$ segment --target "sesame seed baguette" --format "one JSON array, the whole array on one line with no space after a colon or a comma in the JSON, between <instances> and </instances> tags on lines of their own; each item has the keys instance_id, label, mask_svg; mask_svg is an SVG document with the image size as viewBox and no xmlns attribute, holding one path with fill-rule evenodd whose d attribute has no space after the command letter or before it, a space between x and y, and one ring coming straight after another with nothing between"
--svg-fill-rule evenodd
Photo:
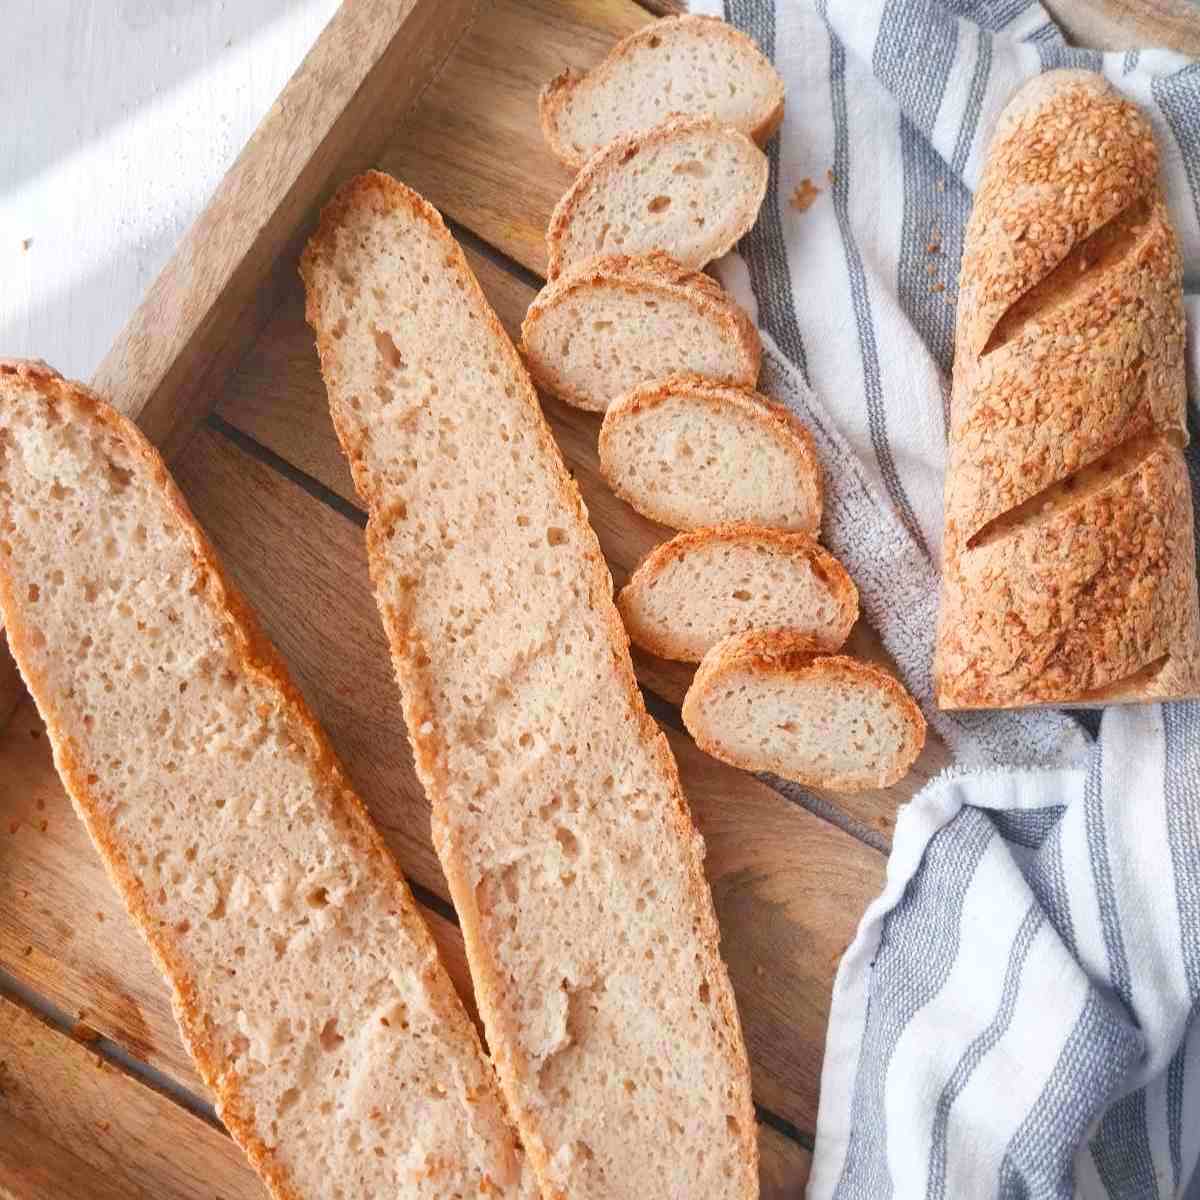
<instances>
[{"instance_id":1,"label":"sesame seed baguette","mask_svg":"<svg viewBox=\"0 0 1200 1200\"><path fill-rule=\"evenodd\" d=\"M183 1039L216 1100L219 1114L277 1200L320 1200L335 1179L345 1200L483 1194L529 1200L538 1193L507 1118L497 1081L406 885L311 713L245 603L232 586L157 454L137 429L90 391L37 364L0 363L0 602L15 657L47 726L57 770L133 919L169 983Z\"/></svg>"},{"instance_id":2,"label":"sesame seed baguette","mask_svg":"<svg viewBox=\"0 0 1200 1200\"><path fill-rule=\"evenodd\" d=\"M1150 126L1136 106L1118 96L1098 74L1054 70L1031 81L1016 94L998 121L967 229L962 260L946 487L943 588L935 669L937 703L947 709L1125 702L1200 694L1200 607L1197 597L1191 491L1181 449L1187 443L1182 270L1177 244L1157 182L1158 154Z\"/></svg>"},{"instance_id":3,"label":"sesame seed baguette","mask_svg":"<svg viewBox=\"0 0 1200 1200\"><path fill-rule=\"evenodd\" d=\"M370 515L367 534L372 576L396 671L415 761L433 808L433 836L461 922L476 994L496 1068L546 1197L575 1199L661 1196L750 1197L757 1194L757 1152L748 1065L696 834L667 743L643 706L598 543L537 403L531 381L436 210L391 177L371 172L346 184L328 205L303 257L302 272L335 427Z\"/></svg>"},{"instance_id":4,"label":"sesame seed baguette","mask_svg":"<svg viewBox=\"0 0 1200 1200\"><path fill-rule=\"evenodd\" d=\"M539 97L539 113L544 136L554 154L567 165L576 169L600 149L619 138L643 133L669 116L709 117L736 128L763 145L780 125L784 110L784 85L778 73L748 36L716 17L686 14L657 20L620 40L601 63L585 74L567 69L544 86Z\"/></svg>"}]
</instances>

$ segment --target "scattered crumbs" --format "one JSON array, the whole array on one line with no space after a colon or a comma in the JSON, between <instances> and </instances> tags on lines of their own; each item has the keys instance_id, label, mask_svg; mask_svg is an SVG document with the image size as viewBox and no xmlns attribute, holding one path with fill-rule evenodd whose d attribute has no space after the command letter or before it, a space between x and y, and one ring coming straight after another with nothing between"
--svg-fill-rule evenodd
<instances>
[{"instance_id":1,"label":"scattered crumbs","mask_svg":"<svg viewBox=\"0 0 1200 1200\"><path fill-rule=\"evenodd\" d=\"M820 193L819 189L813 184L810 178L805 177L794 191L791 201L791 207L800 212L807 211Z\"/></svg>"},{"instance_id":2,"label":"scattered crumbs","mask_svg":"<svg viewBox=\"0 0 1200 1200\"><path fill-rule=\"evenodd\" d=\"M40 823L40 832L46 833L48 828L48 820L44 819Z\"/></svg>"},{"instance_id":3,"label":"scattered crumbs","mask_svg":"<svg viewBox=\"0 0 1200 1200\"><path fill-rule=\"evenodd\" d=\"M45 802L44 798L39 797L36 804L38 811L45 811Z\"/></svg>"},{"instance_id":4,"label":"scattered crumbs","mask_svg":"<svg viewBox=\"0 0 1200 1200\"><path fill-rule=\"evenodd\" d=\"M110 1121L104 1119L96 1121L96 1128L102 1133L106 1133L110 1131L111 1125Z\"/></svg>"},{"instance_id":5,"label":"scattered crumbs","mask_svg":"<svg viewBox=\"0 0 1200 1200\"><path fill-rule=\"evenodd\" d=\"M27 237L22 239L21 240L20 244L22 252L28 252L32 246L33 242L33 237Z\"/></svg>"},{"instance_id":6,"label":"scattered crumbs","mask_svg":"<svg viewBox=\"0 0 1200 1200\"><path fill-rule=\"evenodd\" d=\"M760 978L764 977L766 973L765 968L762 964L756 964L755 969L755 974Z\"/></svg>"},{"instance_id":7,"label":"scattered crumbs","mask_svg":"<svg viewBox=\"0 0 1200 1200\"><path fill-rule=\"evenodd\" d=\"M90 1026L82 1022L78 1022L71 1028L71 1036L77 1041L84 1043L91 1043L97 1041L101 1036L97 1030Z\"/></svg>"},{"instance_id":8,"label":"scattered crumbs","mask_svg":"<svg viewBox=\"0 0 1200 1200\"><path fill-rule=\"evenodd\" d=\"M927 253L931 254L935 254L939 252L941 248L941 243L937 240L931 240L927 246Z\"/></svg>"},{"instance_id":9,"label":"scattered crumbs","mask_svg":"<svg viewBox=\"0 0 1200 1200\"><path fill-rule=\"evenodd\" d=\"M9 832L14 835L18 832L19 828L19 821L11 821L9 827Z\"/></svg>"},{"instance_id":10,"label":"scattered crumbs","mask_svg":"<svg viewBox=\"0 0 1200 1200\"><path fill-rule=\"evenodd\" d=\"M836 176L834 170L831 168L827 168L826 175L827 181L830 186L834 185L836 181Z\"/></svg>"},{"instance_id":11,"label":"scattered crumbs","mask_svg":"<svg viewBox=\"0 0 1200 1200\"><path fill-rule=\"evenodd\" d=\"M100 911L96 911L96 917L99 922L103 922L105 919L104 913Z\"/></svg>"},{"instance_id":12,"label":"scattered crumbs","mask_svg":"<svg viewBox=\"0 0 1200 1200\"><path fill-rule=\"evenodd\" d=\"M33 945L26 945L21 953L23 957L27 958L32 956L33 950Z\"/></svg>"},{"instance_id":13,"label":"scattered crumbs","mask_svg":"<svg viewBox=\"0 0 1200 1200\"><path fill-rule=\"evenodd\" d=\"M937 268L936 264L927 264L926 271L927 269L927 274L932 275L936 274Z\"/></svg>"},{"instance_id":14,"label":"scattered crumbs","mask_svg":"<svg viewBox=\"0 0 1200 1200\"><path fill-rule=\"evenodd\" d=\"M936 190L939 192L945 192L945 182L944 178L939 178L935 184Z\"/></svg>"},{"instance_id":15,"label":"scattered crumbs","mask_svg":"<svg viewBox=\"0 0 1200 1200\"><path fill-rule=\"evenodd\" d=\"M30 730L31 737L35 740L39 740L41 736L41 729L34 728Z\"/></svg>"},{"instance_id":16,"label":"scattered crumbs","mask_svg":"<svg viewBox=\"0 0 1200 1200\"><path fill-rule=\"evenodd\" d=\"M934 293L944 292L945 288L945 284L939 281L934 283L930 287L930 291Z\"/></svg>"}]
</instances>

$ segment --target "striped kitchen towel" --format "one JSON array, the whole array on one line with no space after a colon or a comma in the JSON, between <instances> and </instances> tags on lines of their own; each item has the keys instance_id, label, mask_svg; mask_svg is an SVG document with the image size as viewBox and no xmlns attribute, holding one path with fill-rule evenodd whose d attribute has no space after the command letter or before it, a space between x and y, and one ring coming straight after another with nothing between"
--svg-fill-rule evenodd
<instances>
[{"instance_id":1,"label":"striped kitchen towel","mask_svg":"<svg viewBox=\"0 0 1200 1200\"><path fill-rule=\"evenodd\" d=\"M716 12L750 33L774 60L788 86L788 115L770 151L770 185L759 223L720 269L724 283L757 315L765 346L763 386L805 418L825 458L830 492L824 538L857 578L865 611L957 761L953 771L930 784L898 817L884 892L868 910L837 974L825 1059L810 1197L1008 1197L1166 1198L1200 1193L1200 1022L1192 1022L1200 1001L1200 704L1113 708L1102 717L1058 712L939 714L930 703L944 458L958 260L972 193L997 113L1024 78L1068 65L1100 71L1152 117L1162 151L1164 185L1182 244L1187 291L1200 294L1200 65L1161 49L1102 54L1071 49L1039 3L1012 0L693 0L692 10ZM1198 294L1189 295L1189 393L1196 398ZM1188 463L1196 490L1200 461L1194 440Z\"/></svg>"}]
</instances>

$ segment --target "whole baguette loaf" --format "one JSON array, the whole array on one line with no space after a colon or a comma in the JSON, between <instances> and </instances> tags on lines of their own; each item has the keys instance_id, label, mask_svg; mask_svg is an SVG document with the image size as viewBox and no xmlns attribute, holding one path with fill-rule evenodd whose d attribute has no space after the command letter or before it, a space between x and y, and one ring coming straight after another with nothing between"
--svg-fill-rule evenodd
<instances>
[{"instance_id":1,"label":"whole baguette loaf","mask_svg":"<svg viewBox=\"0 0 1200 1200\"><path fill-rule=\"evenodd\" d=\"M58 770L116 886L169 982L182 1035L218 1105L219 1113L276 1198L315 1200L333 1195L350 1198L537 1195L533 1174L523 1163L491 1068L395 863L352 790L328 743L245 604L233 589L156 452L135 427L87 390L38 365L0 363L0 605L21 670L46 722Z\"/></svg>"},{"instance_id":2,"label":"whole baguette loaf","mask_svg":"<svg viewBox=\"0 0 1200 1200\"><path fill-rule=\"evenodd\" d=\"M809 535L736 523L681 533L648 553L618 595L618 608L632 641L650 652L668 659L698 662L715 643L733 634L766 628L786 628L806 636L826 652L841 648L858 616L858 590L840 562Z\"/></svg>"},{"instance_id":3,"label":"whole baguette loaf","mask_svg":"<svg viewBox=\"0 0 1200 1200\"><path fill-rule=\"evenodd\" d=\"M754 386L761 362L761 344L756 328L742 309L707 275L686 269L665 254L657 253L635 256L619 255L588 261L543 288L532 302L522 325L522 348L527 366L538 386L576 407L603 413L614 398L647 382L682 371L733 386Z\"/></svg>"},{"instance_id":4,"label":"whole baguette loaf","mask_svg":"<svg viewBox=\"0 0 1200 1200\"><path fill-rule=\"evenodd\" d=\"M1149 123L1097 74L1057 70L1034 79L1015 95L998 122L966 233L961 272L945 505L944 578L935 671L938 702L943 709L1098 703L1188 696L1200 693L1200 636L1191 491L1181 448L1186 443L1182 271L1176 240L1157 183L1158 156Z\"/></svg>"},{"instance_id":5,"label":"whole baguette loaf","mask_svg":"<svg viewBox=\"0 0 1200 1200\"><path fill-rule=\"evenodd\" d=\"M540 410L528 376L436 210L386 174L369 173L346 184L327 207L303 258L308 318L315 332L333 420L370 517L367 534L372 577L392 653L417 767L432 804L434 840L458 911L489 1048L546 1196L574 1200L646 1196L751 1197L757 1190L755 1125L746 1056L702 863L703 843L692 825L669 747L642 704L600 548Z\"/></svg>"},{"instance_id":6,"label":"whole baguette loaf","mask_svg":"<svg viewBox=\"0 0 1200 1200\"><path fill-rule=\"evenodd\" d=\"M768 159L746 134L710 119L673 118L644 133L613 142L589 159L554 209L547 229L548 279L552 280L565 270L600 256L663 251L687 268L698 270L728 251L755 222L768 182Z\"/></svg>"},{"instance_id":7,"label":"whole baguette loaf","mask_svg":"<svg viewBox=\"0 0 1200 1200\"><path fill-rule=\"evenodd\" d=\"M657 20L620 40L601 63L585 74L567 69L546 85L538 98L542 130L554 154L569 166L578 168L593 154L618 138L641 134L669 116L710 117L738 129L762 145L776 131L784 112L784 85L778 73L749 37L717 17L687 14Z\"/></svg>"}]
</instances>

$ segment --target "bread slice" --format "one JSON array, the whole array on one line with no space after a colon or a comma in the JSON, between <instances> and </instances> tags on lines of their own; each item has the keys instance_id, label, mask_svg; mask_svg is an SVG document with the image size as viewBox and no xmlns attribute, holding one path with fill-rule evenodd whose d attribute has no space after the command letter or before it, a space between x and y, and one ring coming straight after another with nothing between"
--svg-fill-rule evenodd
<instances>
[{"instance_id":1,"label":"bread slice","mask_svg":"<svg viewBox=\"0 0 1200 1200\"><path fill-rule=\"evenodd\" d=\"M821 523L823 492L821 469L809 431L788 409L751 390L718 385L695 375L676 375L640 386L611 403L601 428L599 446L602 473L611 488L642 514L674 528L691 529L727 522L743 522L816 534Z\"/></svg>"},{"instance_id":2,"label":"bread slice","mask_svg":"<svg viewBox=\"0 0 1200 1200\"><path fill-rule=\"evenodd\" d=\"M735 386L754 386L761 362L761 345L756 329L743 310L709 276L685 269L661 252L634 257L614 256L595 260L566 273L535 296L522 327L522 346L526 363L539 387L580 408L603 412L612 399L643 384L677 372L688 372Z\"/></svg>"},{"instance_id":3,"label":"bread slice","mask_svg":"<svg viewBox=\"0 0 1200 1200\"><path fill-rule=\"evenodd\" d=\"M755 1126L746 1056L702 863L702 842L692 825L672 757L637 688L604 560L521 363L435 209L385 174L370 173L346 184L327 208L303 258L308 318L314 328L335 426L369 511L368 548L376 594L392 650L415 760L432 805L434 839L461 920L479 1007L502 1083L547 1197L749 1197L757 1194Z\"/></svg>"},{"instance_id":4,"label":"bread slice","mask_svg":"<svg viewBox=\"0 0 1200 1200\"><path fill-rule=\"evenodd\" d=\"M183 1037L227 1124L276 1198L328 1196L334 1179L342 1197L536 1196L533 1172L524 1165L492 1071L399 871L277 655L225 575L158 456L135 427L87 390L38 365L0 364L0 602L15 656L49 730L56 766L113 880L170 985Z\"/></svg>"},{"instance_id":5,"label":"bread slice","mask_svg":"<svg viewBox=\"0 0 1200 1200\"><path fill-rule=\"evenodd\" d=\"M548 278L555 279L563 270L596 257L618 253L635 254L662 249L687 268L698 269L728 251L755 222L769 178L767 156L742 132L708 119L672 119L642 134L613 142L590 158L554 209L547 231Z\"/></svg>"},{"instance_id":6,"label":"bread slice","mask_svg":"<svg viewBox=\"0 0 1200 1200\"><path fill-rule=\"evenodd\" d=\"M730 524L683 533L654 549L640 564L618 596L618 608L630 637L636 644L660 657L698 663L712 646L730 635L765 628L788 628L807 637L827 653L841 648L858 616L858 590L840 562L807 535L743 524Z\"/></svg>"},{"instance_id":7,"label":"bread slice","mask_svg":"<svg viewBox=\"0 0 1200 1200\"><path fill-rule=\"evenodd\" d=\"M699 746L712 756L746 769L769 771L803 785L844 792L891 786L906 774L924 746L925 722L920 710L895 678L880 668L843 656L825 656L813 641L792 631L771 630L738 634L716 644L705 656L682 705L684 722Z\"/></svg>"},{"instance_id":8,"label":"bread slice","mask_svg":"<svg viewBox=\"0 0 1200 1200\"><path fill-rule=\"evenodd\" d=\"M670 116L708 117L735 128L762 144L776 131L784 113L784 84L777 71L749 37L718 18L698 15L683 15L655 21L618 42L602 62L585 74L567 69L543 88L538 101L543 134L558 159L576 169L593 154L618 138L641 134Z\"/></svg>"}]
</instances>

